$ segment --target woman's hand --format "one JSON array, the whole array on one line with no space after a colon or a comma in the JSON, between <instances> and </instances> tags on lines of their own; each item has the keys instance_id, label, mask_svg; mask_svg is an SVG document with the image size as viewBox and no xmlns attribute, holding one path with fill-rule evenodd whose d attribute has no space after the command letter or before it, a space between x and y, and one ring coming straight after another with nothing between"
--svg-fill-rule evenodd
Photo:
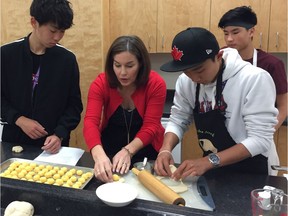
<instances>
[{"instance_id":1,"label":"woman's hand","mask_svg":"<svg viewBox=\"0 0 288 216\"><path fill-rule=\"evenodd\" d=\"M111 182L113 181L112 174L112 165L110 160L105 153L101 145L96 145L91 151L92 156L95 162L94 169L94 173L96 178L103 182Z\"/></svg>"},{"instance_id":2,"label":"woman's hand","mask_svg":"<svg viewBox=\"0 0 288 216\"><path fill-rule=\"evenodd\" d=\"M112 165L109 158L106 156L107 157L97 159L95 162L94 168L95 176L98 179L103 182L111 182L113 181L112 174Z\"/></svg>"},{"instance_id":3,"label":"woman's hand","mask_svg":"<svg viewBox=\"0 0 288 216\"><path fill-rule=\"evenodd\" d=\"M112 167L113 172L117 172L118 173L123 174L128 172L131 164L131 156L128 149L122 148L113 158L113 169Z\"/></svg>"}]
</instances>

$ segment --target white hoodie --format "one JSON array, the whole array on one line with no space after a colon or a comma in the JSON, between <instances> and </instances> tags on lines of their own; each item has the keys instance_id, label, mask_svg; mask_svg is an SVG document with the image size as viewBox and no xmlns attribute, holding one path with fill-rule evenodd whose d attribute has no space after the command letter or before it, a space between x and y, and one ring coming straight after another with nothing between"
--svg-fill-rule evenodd
<instances>
[{"instance_id":1,"label":"white hoodie","mask_svg":"<svg viewBox=\"0 0 288 216\"><path fill-rule=\"evenodd\" d=\"M277 171L271 170L271 165L279 165L279 161L273 137L275 131L274 127L277 123L277 119L278 111L275 107L276 94L274 82L269 73L262 69L254 66L247 62L242 60L236 49L226 48L223 55L226 67L223 73L223 81L227 81L222 93L227 106L226 113L226 120L225 124L231 136L236 143L242 143L253 156L260 154L268 157L268 171L270 175L277 175ZM190 78L183 73L179 77L176 83L175 94L170 116L165 133L172 132L178 136L179 140L182 140L183 135L193 121L193 110L195 106L195 96L197 83L193 82ZM216 81L210 84L202 85L200 88L199 99L200 104L204 99L212 102L213 109L215 104L216 85Z\"/></svg>"}]
</instances>

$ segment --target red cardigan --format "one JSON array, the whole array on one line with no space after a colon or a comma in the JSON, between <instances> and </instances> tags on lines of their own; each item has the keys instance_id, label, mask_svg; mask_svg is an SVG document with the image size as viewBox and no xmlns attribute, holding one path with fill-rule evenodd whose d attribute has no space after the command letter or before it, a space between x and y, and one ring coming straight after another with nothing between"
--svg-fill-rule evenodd
<instances>
[{"instance_id":1,"label":"red cardigan","mask_svg":"<svg viewBox=\"0 0 288 216\"><path fill-rule=\"evenodd\" d=\"M147 85L137 89L132 95L135 107L138 111L143 120L143 125L136 135L143 143L144 145L152 144L156 151L159 151L163 143L164 133L165 130L161 124L161 119L166 97L166 84L162 77L158 73L151 71ZM105 73L101 73L91 84L88 94L86 113L84 119L84 126L83 130L85 141L90 151L95 146L101 144L101 132L106 126L110 117L116 110L122 102L123 99L117 90L118 89L110 88L105 76Z\"/></svg>"}]
</instances>

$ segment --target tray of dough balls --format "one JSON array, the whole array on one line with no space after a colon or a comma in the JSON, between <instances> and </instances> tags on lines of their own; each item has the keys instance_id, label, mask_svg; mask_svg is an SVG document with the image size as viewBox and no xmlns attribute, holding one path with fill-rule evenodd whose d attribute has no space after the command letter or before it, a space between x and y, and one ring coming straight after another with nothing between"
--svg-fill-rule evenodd
<instances>
[{"instance_id":1,"label":"tray of dough balls","mask_svg":"<svg viewBox=\"0 0 288 216\"><path fill-rule=\"evenodd\" d=\"M24 159L16 158L11 158L1 163L0 168L0 176L2 177L15 179L34 182L66 187L74 188L79 189L83 189L87 184L93 177L93 169L84 167L74 166L52 163L43 162Z\"/></svg>"}]
</instances>

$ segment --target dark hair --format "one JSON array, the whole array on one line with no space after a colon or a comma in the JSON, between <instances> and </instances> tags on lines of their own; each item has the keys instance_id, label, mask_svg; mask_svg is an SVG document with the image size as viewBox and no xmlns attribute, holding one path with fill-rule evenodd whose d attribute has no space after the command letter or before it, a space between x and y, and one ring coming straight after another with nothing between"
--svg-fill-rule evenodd
<instances>
[{"instance_id":1,"label":"dark hair","mask_svg":"<svg viewBox=\"0 0 288 216\"><path fill-rule=\"evenodd\" d=\"M248 29L256 25L257 23L257 17L255 13L251 8L250 6L240 6L242 7L237 7L233 9L230 10L223 15L218 24L218 27L223 29L224 28L227 26L233 26L233 25L237 26L241 26L246 28L247 29Z\"/></svg>"},{"instance_id":2,"label":"dark hair","mask_svg":"<svg viewBox=\"0 0 288 216\"><path fill-rule=\"evenodd\" d=\"M71 3L69 1L65 0L33 0L33 1L30 7L30 15L36 19L40 26L47 23L51 22L54 24L56 24L58 29L62 29L65 30L69 28L73 25L73 11L71 7L70 8Z\"/></svg>"},{"instance_id":3,"label":"dark hair","mask_svg":"<svg viewBox=\"0 0 288 216\"><path fill-rule=\"evenodd\" d=\"M143 42L139 37L134 35L129 35L131 36L121 36L115 39L109 49L106 57L105 70L106 76L109 84L111 88L115 88L120 86L121 85L117 78L113 68L114 59L115 55L119 54L119 53L127 51L132 54L136 57L140 65L139 71L135 82L136 86L141 86L146 84L149 78L149 76L151 69L151 64L148 51L147 50Z\"/></svg>"}]
</instances>

